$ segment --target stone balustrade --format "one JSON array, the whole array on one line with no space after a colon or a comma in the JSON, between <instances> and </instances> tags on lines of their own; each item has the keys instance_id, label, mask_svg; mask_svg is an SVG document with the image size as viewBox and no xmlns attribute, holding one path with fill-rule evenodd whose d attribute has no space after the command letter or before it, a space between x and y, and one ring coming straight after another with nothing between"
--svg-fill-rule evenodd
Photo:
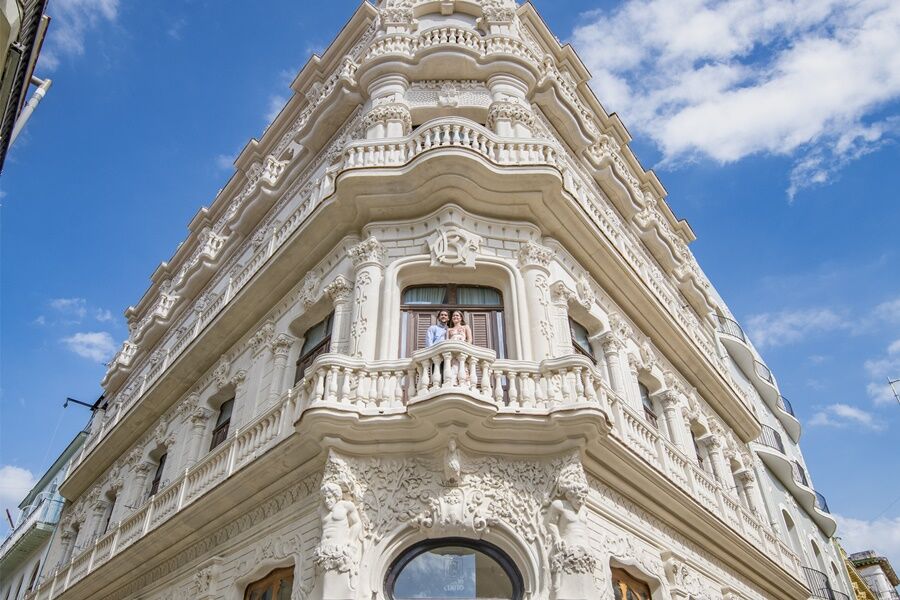
<instances>
[{"instance_id":1,"label":"stone balustrade","mask_svg":"<svg viewBox=\"0 0 900 600\"><path fill-rule=\"evenodd\" d=\"M404 415L407 406L446 393L460 394L494 406L500 414L547 414L577 406L597 406L612 419L611 435L742 537L800 579L802 575L800 560L771 528L666 437L606 384L597 367L585 356L574 355L537 362L497 359L495 352L465 343L448 341L417 352L405 359L368 362L341 354L321 354L309 368L304 378L293 388L284 393L268 411L232 435L101 537L52 574L30 598L48 599L54 597L153 530L293 433L293 425L306 411L324 409L348 411L360 414Z\"/></svg>"}]
</instances>

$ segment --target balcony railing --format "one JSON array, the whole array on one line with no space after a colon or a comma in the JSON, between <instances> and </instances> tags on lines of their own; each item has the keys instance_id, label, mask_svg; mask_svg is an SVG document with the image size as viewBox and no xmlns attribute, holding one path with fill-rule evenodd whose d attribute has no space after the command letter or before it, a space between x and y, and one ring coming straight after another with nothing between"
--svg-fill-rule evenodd
<instances>
[{"instance_id":1,"label":"balcony railing","mask_svg":"<svg viewBox=\"0 0 900 600\"><path fill-rule=\"evenodd\" d=\"M594 408L602 411L612 420L611 436L746 540L795 575L802 578L799 559L775 532L658 430L648 424L642 410L635 408L609 388L590 358L577 355L536 362L495 359L495 352L463 343L446 341L415 353L408 359L367 362L341 354L323 354L316 359L296 386L283 394L270 410L244 426L165 487L60 568L41 585L36 596L42 600L59 594L167 521L293 433L293 424L308 411L328 410L367 415L404 415L408 406L449 393L495 406L497 411L506 415L525 414L532 416L576 408Z\"/></svg>"},{"instance_id":2,"label":"balcony railing","mask_svg":"<svg viewBox=\"0 0 900 600\"><path fill-rule=\"evenodd\" d=\"M778 406L785 412L792 416L796 417L795 413L790 402L784 397L779 395L778 402Z\"/></svg>"},{"instance_id":3,"label":"balcony railing","mask_svg":"<svg viewBox=\"0 0 900 600\"><path fill-rule=\"evenodd\" d=\"M832 590L833 595L836 600L851 600L850 596L842 592L836 590Z\"/></svg>"},{"instance_id":4,"label":"balcony railing","mask_svg":"<svg viewBox=\"0 0 900 600\"><path fill-rule=\"evenodd\" d=\"M805 567L803 569L812 597L828 600L836 600L837 597L826 574L820 571Z\"/></svg>"},{"instance_id":5,"label":"balcony railing","mask_svg":"<svg viewBox=\"0 0 900 600\"><path fill-rule=\"evenodd\" d=\"M824 496L820 492L815 492L815 507L819 510L830 514L830 510L828 506L827 502Z\"/></svg>"},{"instance_id":6,"label":"balcony railing","mask_svg":"<svg viewBox=\"0 0 900 600\"><path fill-rule=\"evenodd\" d=\"M757 376L766 381L774 386L775 384L774 378L770 369L766 365L759 361L755 361L754 367L756 372Z\"/></svg>"},{"instance_id":7,"label":"balcony railing","mask_svg":"<svg viewBox=\"0 0 900 600\"><path fill-rule=\"evenodd\" d=\"M59 519L64 502L62 498L55 494L42 493L37 498L34 503L24 510L15 528L3 542L0 546L0 557L28 532L35 524L40 523L56 524Z\"/></svg>"},{"instance_id":8,"label":"balcony railing","mask_svg":"<svg viewBox=\"0 0 900 600\"><path fill-rule=\"evenodd\" d=\"M781 434L773 428L763 424L761 436L756 441L761 444L778 451L782 454L785 454L785 448Z\"/></svg>"},{"instance_id":9,"label":"balcony railing","mask_svg":"<svg viewBox=\"0 0 900 600\"><path fill-rule=\"evenodd\" d=\"M745 343L747 343L747 339L740 325L735 321L727 317L720 315L716 315L717 327L718 331L739 339Z\"/></svg>"},{"instance_id":10,"label":"balcony railing","mask_svg":"<svg viewBox=\"0 0 900 600\"><path fill-rule=\"evenodd\" d=\"M802 485L806 487L811 487L806 472L804 468L799 462L795 461L791 461L791 466L793 479L797 484Z\"/></svg>"}]
</instances>

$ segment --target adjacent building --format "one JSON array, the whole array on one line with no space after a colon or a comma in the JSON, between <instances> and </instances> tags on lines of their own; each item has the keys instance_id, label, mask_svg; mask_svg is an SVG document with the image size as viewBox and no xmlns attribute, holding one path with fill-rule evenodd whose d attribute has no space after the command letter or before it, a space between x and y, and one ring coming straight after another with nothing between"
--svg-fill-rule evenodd
<instances>
[{"instance_id":1,"label":"adjacent building","mask_svg":"<svg viewBox=\"0 0 900 600\"><path fill-rule=\"evenodd\" d=\"M2 172L9 146L37 104L42 99L50 85L50 80L36 80L33 75L50 19L43 14L48 0L0 0L0 95L0 172ZM28 90L33 81L38 86L32 99L26 104Z\"/></svg>"},{"instance_id":2,"label":"adjacent building","mask_svg":"<svg viewBox=\"0 0 900 600\"><path fill-rule=\"evenodd\" d=\"M880 556L873 550L850 554L849 559L875 595L878 600L896 600L900 597L896 589L900 582L897 575L889 561L886 557Z\"/></svg>"},{"instance_id":3,"label":"adjacent building","mask_svg":"<svg viewBox=\"0 0 900 600\"><path fill-rule=\"evenodd\" d=\"M689 251L696 234L670 210L662 183L636 160L620 118L606 112L588 85L589 74L572 47L560 45L532 5L505 0L384 0L361 5L322 56L312 57L292 83L293 96L259 140L251 140L236 161L237 172L209 206L196 213L184 244L153 273L150 290L126 313L131 333L103 379L105 395L87 440L60 488L68 501L47 563L56 566L29 598L398 600L408 598L735 600L850 599L852 583L832 540L836 526L799 450L801 425L773 376ZM449 331L440 325L443 310L452 313Z\"/></svg>"},{"instance_id":4,"label":"adjacent building","mask_svg":"<svg viewBox=\"0 0 900 600\"><path fill-rule=\"evenodd\" d=\"M12 530L0 547L0 597L4 600L19 600L34 590L41 581L41 574L46 567L45 559L65 502L58 489L71 460L80 449L86 437L87 432L80 432L72 441L20 503L20 512Z\"/></svg>"}]
</instances>

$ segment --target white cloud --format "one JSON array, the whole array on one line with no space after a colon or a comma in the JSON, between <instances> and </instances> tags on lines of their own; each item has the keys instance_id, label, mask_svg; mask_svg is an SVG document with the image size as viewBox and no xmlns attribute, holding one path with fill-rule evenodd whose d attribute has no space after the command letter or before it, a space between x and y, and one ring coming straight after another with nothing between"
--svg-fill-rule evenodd
<instances>
[{"instance_id":1,"label":"white cloud","mask_svg":"<svg viewBox=\"0 0 900 600\"><path fill-rule=\"evenodd\" d=\"M788 192L793 195L803 188L830 181L838 168L878 147L897 132L897 120L889 117L878 120L875 115L885 105L900 98L900 3L890 0L627 0L615 12L589 12L572 34L575 45L594 75L593 87L608 109L622 113L625 123L650 137L662 151L669 164L704 156L724 164L759 153L791 156L795 161Z\"/></svg>"},{"instance_id":2,"label":"white cloud","mask_svg":"<svg viewBox=\"0 0 900 600\"><path fill-rule=\"evenodd\" d=\"M82 357L98 362L106 362L113 356L117 348L112 336L107 332L86 332L84 333L77 333L69 337L63 338L62 341L69 350Z\"/></svg>"},{"instance_id":3,"label":"white cloud","mask_svg":"<svg viewBox=\"0 0 900 600\"><path fill-rule=\"evenodd\" d=\"M215 164L218 169L223 170L230 170L234 169L234 165L235 157L230 155L220 154L215 157Z\"/></svg>"},{"instance_id":4,"label":"white cloud","mask_svg":"<svg viewBox=\"0 0 900 600\"><path fill-rule=\"evenodd\" d=\"M900 338L891 343L883 356L875 359L867 360L864 364L865 369L874 381L869 383L867 387L867 392L877 406L895 403L896 397L887 380L900 378ZM900 391L900 384L895 385Z\"/></svg>"},{"instance_id":5,"label":"white cloud","mask_svg":"<svg viewBox=\"0 0 900 600\"><path fill-rule=\"evenodd\" d=\"M41 66L49 70L55 70L65 56L79 56L85 53L85 41L90 31L103 22L114 22L118 16L119 0L51 0L46 11L52 17L53 21L40 57Z\"/></svg>"},{"instance_id":6,"label":"white cloud","mask_svg":"<svg viewBox=\"0 0 900 600\"><path fill-rule=\"evenodd\" d=\"M265 117L268 123L271 123L278 115L288 101L287 97L280 95L274 95L269 98L268 108Z\"/></svg>"},{"instance_id":7,"label":"white cloud","mask_svg":"<svg viewBox=\"0 0 900 600\"><path fill-rule=\"evenodd\" d=\"M884 302L875 307L874 313L877 318L892 323L900 323L900 297L893 300ZM896 343L900 344L900 340Z\"/></svg>"},{"instance_id":8,"label":"white cloud","mask_svg":"<svg viewBox=\"0 0 900 600\"><path fill-rule=\"evenodd\" d=\"M10 509L11 514L15 515L17 506L30 490L32 489L36 482L34 475L28 470L10 465L3 465L0 469L0 509Z\"/></svg>"},{"instance_id":9,"label":"white cloud","mask_svg":"<svg viewBox=\"0 0 900 600\"><path fill-rule=\"evenodd\" d=\"M187 20L183 17L174 21L167 30L167 35L176 40L182 40L182 34L187 24Z\"/></svg>"},{"instance_id":10,"label":"white cloud","mask_svg":"<svg viewBox=\"0 0 900 600\"><path fill-rule=\"evenodd\" d=\"M115 318L110 310L106 309L96 309L94 312L95 319L99 322L114 322Z\"/></svg>"},{"instance_id":11,"label":"white cloud","mask_svg":"<svg viewBox=\"0 0 900 600\"><path fill-rule=\"evenodd\" d=\"M74 319L79 322L87 315L86 300L82 298L57 298L50 301L50 307L67 317Z\"/></svg>"},{"instance_id":12,"label":"white cloud","mask_svg":"<svg viewBox=\"0 0 900 600\"><path fill-rule=\"evenodd\" d=\"M879 555L886 556L895 565L900 564L900 517L888 518L879 518L871 521L847 517L837 514L833 514L838 524L837 536L841 538L841 543L848 553L858 552L866 550L875 550Z\"/></svg>"},{"instance_id":13,"label":"white cloud","mask_svg":"<svg viewBox=\"0 0 900 600\"><path fill-rule=\"evenodd\" d=\"M839 403L832 404L817 412L809 422L809 426L846 427L852 425L875 431L880 431L886 428L884 424L877 421L874 415L861 409L846 404Z\"/></svg>"},{"instance_id":14,"label":"white cloud","mask_svg":"<svg viewBox=\"0 0 900 600\"><path fill-rule=\"evenodd\" d=\"M846 320L829 308L811 308L800 310L788 310L775 313L764 313L750 316L747 321L749 335L754 344L760 348L780 346L800 341L813 334L845 328L849 326Z\"/></svg>"}]
</instances>

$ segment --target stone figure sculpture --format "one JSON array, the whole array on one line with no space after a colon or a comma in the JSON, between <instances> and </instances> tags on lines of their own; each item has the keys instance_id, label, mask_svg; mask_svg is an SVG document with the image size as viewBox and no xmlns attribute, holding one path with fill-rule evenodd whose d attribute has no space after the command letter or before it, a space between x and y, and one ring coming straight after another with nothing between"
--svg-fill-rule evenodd
<instances>
[{"instance_id":1,"label":"stone figure sculpture","mask_svg":"<svg viewBox=\"0 0 900 600\"><path fill-rule=\"evenodd\" d=\"M555 600L568 600L579 598L591 597L594 590L593 573L596 566L596 560L590 549L590 540L586 519L586 509L585 502L589 488L581 464L572 464L565 467L559 474L553 495L546 510L545 525L550 537L550 564L554 596Z\"/></svg>"},{"instance_id":2,"label":"stone figure sculpture","mask_svg":"<svg viewBox=\"0 0 900 600\"><path fill-rule=\"evenodd\" d=\"M352 501L345 499L341 486L335 483L329 482L321 486L322 506L319 511L322 527L322 537L315 551L315 563L322 576L323 600L342 600L353 597L356 589L362 536L362 522L357 508Z\"/></svg>"}]
</instances>

